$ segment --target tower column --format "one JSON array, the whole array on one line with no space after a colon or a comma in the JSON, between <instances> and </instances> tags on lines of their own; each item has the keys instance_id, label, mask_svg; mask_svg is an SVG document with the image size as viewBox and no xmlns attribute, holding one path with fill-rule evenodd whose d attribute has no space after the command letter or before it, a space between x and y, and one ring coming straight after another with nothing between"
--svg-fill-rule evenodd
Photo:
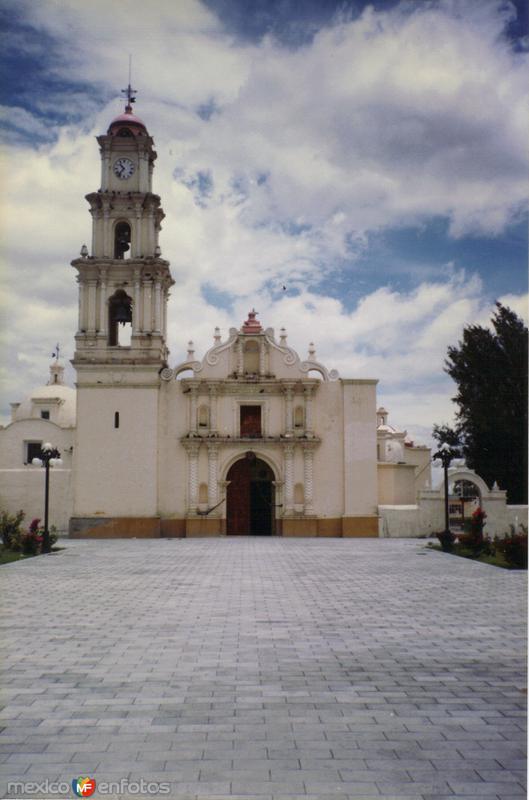
<instances>
[{"instance_id":1,"label":"tower column","mask_svg":"<svg viewBox=\"0 0 529 800\"><path fill-rule=\"evenodd\" d=\"M96 328L96 317L97 309L96 311L97 293L97 279L93 278L89 278L87 282L88 286L88 309L87 332L94 335Z\"/></svg>"},{"instance_id":2,"label":"tower column","mask_svg":"<svg viewBox=\"0 0 529 800\"><path fill-rule=\"evenodd\" d=\"M154 282L154 326L153 328L154 332L159 333L161 332L161 281L160 275L156 275Z\"/></svg>"},{"instance_id":3,"label":"tower column","mask_svg":"<svg viewBox=\"0 0 529 800\"><path fill-rule=\"evenodd\" d=\"M136 218L135 223L135 233L132 244L133 246L132 251L133 249L132 256L135 257L142 257L142 216L141 212L142 208L141 203L137 202L135 205L135 214Z\"/></svg>"},{"instance_id":4,"label":"tower column","mask_svg":"<svg viewBox=\"0 0 529 800\"><path fill-rule=\"evenodd\" d=\"M107 302L106 304L107 296L107 271L103 268L100 273L99 298L99 332L102 337L107 337Z\"/></svg>"},{"instance_id":5,"label":"tower column","mask_svg":"<svg viewBox=\"0 0 529 800\"><path fill-rule=\"evenodd\" d=\"M133 280L134 302L132 312L132 334L137 335L141 329L141 287L140 274L139 270L135 270Z\"/></svg>"}]
</instances>

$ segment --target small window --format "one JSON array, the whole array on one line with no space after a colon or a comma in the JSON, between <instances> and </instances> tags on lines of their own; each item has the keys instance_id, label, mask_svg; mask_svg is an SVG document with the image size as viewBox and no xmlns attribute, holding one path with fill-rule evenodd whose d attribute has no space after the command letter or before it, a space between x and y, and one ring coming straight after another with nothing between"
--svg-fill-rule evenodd
<instances>
[{"instance_id":1,"label":"small window","mask_svg":"<svg viewBox=\"0 0 529 800\"><path fill-rule=\"evenodd\" d=\"M40 415L41 419L48 420L50 419L50 411L48 410L41 410Z\"/></svg>"},{"instance_id":2,"label":"small window","mask_svg":"<svg viewBox=\"0 0 529 800\"><path fill-rule=\"evenodd\" d=\"M241 437L258 438L262 437L261 426L261 406L255 405L248 406L240 406L240 433Z\"/></svg>"},{"instance_id":3,"label":"small window","mask_svg":"<svg viewBox=\"0 0 529 800\"><path fill-rule=\"evenodd\" d=\"M25 443L25 464L31 464L34 458L41 458L41 450L42 442L31 441Z\"/></svg>"},{"instance_id":4,"label":"small window","mask_svg":"<svg viewBox=\"0 0 529 800\"><path fill-rule=\"evenodd\" d=\"M117 429L119 428L120 424L120 415L118 411L116 411L114 415L114 428Z\"/></svg>"}]
</instances>

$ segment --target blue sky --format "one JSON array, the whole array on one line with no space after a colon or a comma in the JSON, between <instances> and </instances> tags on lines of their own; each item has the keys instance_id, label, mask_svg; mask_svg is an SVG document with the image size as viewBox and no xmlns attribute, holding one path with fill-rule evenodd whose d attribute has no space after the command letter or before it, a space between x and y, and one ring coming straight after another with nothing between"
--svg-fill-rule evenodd
<instances>
[{"instance_id":1,"label":"blue sky","mask_svg":"<svg viewBox=\"0 0 529 800\"><path fill-rule=\"evenodd\" d=\"M68 263L90 239L90 218L83 197L100 183L96 137L121 108L120 90L127 82L129 52L133 58L133 83L138 90L137 113L145 120L159 150L155 179L167 215L160 240L176 281L169 307L171 363L180 361L191 338L198 354L208 347L217 323L225 334L255 305L265 325L288 328L290 342L304 357L309 340L315 340L319 358L346 377L378 377L380 402L390 409L390 421L428 442L432 423L451 420L453 386L442 370L447 346L456 343L466 323L486 323L497 298L527 316L527 54L529 41L526 3L489 0L426 0L422 2L326 2L322 0L182 0L176 4L167 0L80 3L76 0L2 0L0 12L3 33L0 129L6 163L4 266L8 321L3 334L7 354L2 411L46 378L48 358L59 340L67 359L72 356L77 306L75 275Z\"/></svg>"}]
</instances>

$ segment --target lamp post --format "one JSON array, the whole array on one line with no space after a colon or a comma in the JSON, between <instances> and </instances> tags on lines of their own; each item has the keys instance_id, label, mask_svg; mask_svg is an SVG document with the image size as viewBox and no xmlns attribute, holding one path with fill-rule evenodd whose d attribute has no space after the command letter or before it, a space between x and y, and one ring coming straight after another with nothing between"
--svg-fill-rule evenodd
<instances>
[{"instance_id":1,"label":"lamp post","mask_svg":"<svg viewBox=\"0 0 529 800\"><path fill-rule=\"evenodd\" d=\"M448 469L452 460L453 455L450 446L445 442L440 448L438 452L433 455L433 460L441 460L444 471L445 508L445 525L444 536L448 539L450 538L449 517L449 505L448 482Z\"/></svg>"},{"instance_id":2,"label":"lamp post","mask_svg":"<svg viewBox=\"0 0 529 800\"><path fill-rule=\"evenodd\" d=\"M41 457L32 459L32 464L36 466L43 466L45 469L45 499L44 522L44 528L42 546L42 553L49 553L51 549L48 524L49 518L49 475L50 467L62 465L61 455L58 449L49 443L44 443L41 449Z\"/></svg>"}]
</instances>

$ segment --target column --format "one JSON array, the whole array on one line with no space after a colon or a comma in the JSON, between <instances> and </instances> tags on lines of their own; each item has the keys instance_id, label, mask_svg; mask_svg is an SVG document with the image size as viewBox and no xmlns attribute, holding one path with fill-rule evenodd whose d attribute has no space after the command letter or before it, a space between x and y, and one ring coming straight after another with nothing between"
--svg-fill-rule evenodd
<instances>
[{"instance_id":1,"label":"column","mask_svg":"<svg viewBox=\"0 0 529 800\"><path fill-rule=\"evenodd\" d=\"M313 388L309 386L304 389L305 401L305 432L307 436L312 437L313 435L312 408L312 398Z\"/></svg>"},{"instance_id":2,"label":"column","mask_svg":"<svg viewBox=\"0 0 529 800\"><path fill-rule=\"evenodd\" d=\"M208 444L208 506L211 508L218 503L218 444Z\"/></svg>"},{"instance_id":3,"label":"column","mask_svg":"<svg viewBox=\"0 0 529 800\"><path fill-rule=\"evenodd\" d=\"M285 515L290 515L293 513L294 487L294 444L288 444L284 446L285 470L284 511Z\"/></svg>"},{"instance_id":4,"label":"column","mask_svg":"<svg viewBox=\"0 0 529 800\"><path fill-rule=\"evenodd\" d=\"M132 242L133 248L131 248L131 253L132 257L142 257L142 222L141 203L136 202L135 205L135 215L136 219L135 226L135 232L134 241Z\"/></svg>"},{"instance_id":5,"label":"column","mask_svg":"<svg viewBox=\"0 0 529 800\"><path fill-rule=\"evenodd\" d=\"M100 273L99 296L99 334L105 338L107 335L107 280L107 274L104 268Z\"/></svg>"},{"instance_id":6,"label":"column","mask_svg":"<svg viewBox=\"0 0 529 800\"><path fill-rule=\"evenodd\" d=\"M134 301L132 317L132 334L137 335L141 329L141 291L140 274L138 270L134 270L134 277L133 287L134 293Z\"/></svg>"},{"instance_id":7,"label":"column","mask_svg":"<svg viewBox=\"0 0 529 800\"><path fill-rule=\"evenodd\" d=\"M209 386L210 404L210 408L209 423L210 433L217 433L217 387L213 385Z\"/></svg>"},{"instance_id":8,"label":"column","mask_svg":"<svg viewBox=\"0 0 529 800\"><path fill-rule=\"evenodd\" d=\"M77 276L78 288L78 309L79 315L78 328L78 332L84 331L86 330L85 319L85 284L80 275Z\"/></svg>"},{"instance_id":9,"label":"column","mask_svg":"<svg viewBox=\"0 0 529 800\"><path fill-rule=\"evenodd\" d=\"M88 300L87 329L88 333L95 333L96 327L96 309L97 287L97 279L91 278L87 281L88 289Z\"/></svg>"},{"instance_id":10,"label":"column","mask_svg":"<svg viewBox=\"0 0 529 800\"><path fill-rule=\"evenodd\" d=\"M143 331L150 333L152 330L152 284L150 279L142 279L143 297Z\"/></svg>"},{"instance_id":11,"label":"column","mask_svg":"<svg viewBox=\"0 0 529 800\"><path fill-rule=\"evenodd\" d=\"M310 445L304 445L303 448L304 470L304 490L305 504L304 511L306 515L314 515L313 500L313 447Z\"/></svg>"},{"instance_id":12,"label":"column","mask_svg":"<svg viewBox=\"0 0 529 800\"><path fill-rule=\"evenodd\" d=\"M287 386L285 389L285 430L286 434L292 435L293 431L293 387Z\"/></svg>"},{"instance_id":13,"label":"column","mask_svg":"<svg viewBox=\"0 0 529 800\"><path fill-rule=\"evenodd\" d=\"M197 412L198 390L198 386L190 386L190 433L197 433Z\"/></svg>"},{"instance_id":14,"label":"column","mask_svg":"<svg viewBox=\"0 0 529 800\"><path fill-rule=\"evenodd\" d=\"M188 456L188 514L195 514L197 509L198 501L198 466L199 444L192 444L187 446Z\"/></svg>"},{"instance_id":15,"label":"column","mask_svg":"<svg viewBox=\"0 0 529 800\"><path fill-rule=\"evenodd\" d=\"M103 257L114 257L113 242L110 242L110 211L107 205L103 210Z\"/></svg>"},{"instance_id":16,"label":"column","mask_svg":"<svg viewBox=\"0 0 529 800\"><path fill-rule=\"evenodd\" d=\"M156 275L154 286L154 332L159 333L161 332L161 290L160 277Z\"/></svg>"}]
</instances>

